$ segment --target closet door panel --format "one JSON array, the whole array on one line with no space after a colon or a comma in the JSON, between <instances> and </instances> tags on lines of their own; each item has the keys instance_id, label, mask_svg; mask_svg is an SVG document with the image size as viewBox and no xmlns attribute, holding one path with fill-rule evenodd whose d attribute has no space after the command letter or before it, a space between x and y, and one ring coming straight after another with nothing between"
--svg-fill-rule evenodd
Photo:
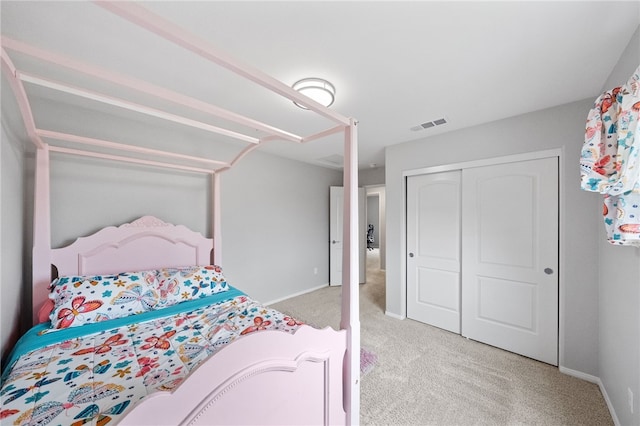
<instances>
[{"instance_id":1,"label":"closet door panel","mask_svg":"<svg viewBox=\"0 0 640 426\"><path fill-rule=\"evenodd\" d=\"M542 159L467 169L463 170L462 205L462 335L486 343L552 364L557 366L558 316L558 177L557 158Z\"/></svg>"},{"instance_id":2,"label":"closet door panel","mask_svg":"<svg viewBox=\"0 0 640 426\"><path fill-rule=\"evenodd\" d=\"M531 283L482 277L478 277L477 281L478 301L478 318L487 321L535 332L536 326L537 287Z\"/></svg>"},{"instance_id":3,"label":"closet door panel","mask_svg":"<svg viewBox=\"0 0 640 426\"><path fill-rule=\"evenodd\" d=\"M418 285L416 297L418 303L449 311L455 313L457 318L459 307L459 300L460 296L459 291L460 276L459 272L454 272L439 270L431 268L418 268Z\"/></svg>"},{"instance_id":4,"label":"closet door panel","mask_svg":"<svg viewBox=\"0 0 640 426\"><path fill-rule=\"evenodd\" d=\"M407 317L457 333L460 333L460 171L449 172L407 177Z\"/></svg>"}]
</instances>

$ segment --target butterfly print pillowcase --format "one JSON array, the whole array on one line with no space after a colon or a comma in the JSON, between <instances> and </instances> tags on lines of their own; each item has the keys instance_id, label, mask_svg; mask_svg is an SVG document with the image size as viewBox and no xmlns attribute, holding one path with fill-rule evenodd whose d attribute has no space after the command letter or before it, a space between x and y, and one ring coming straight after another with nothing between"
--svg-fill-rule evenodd
<instances>
[{"instance_id":1,"label":"butterfly print pillowcase","mask_svg":"<svg viewBox=\"0 0 640 426\"><path fill-rule=\"evenodd\" d=\"M49 298L53 301L54 307L49 316L53 329L61 329L133 315L174 305L181 302L209 296L229 289L220 267L213 265L191 266L134 272L128 272L112 275L60 277L54 280Z\"/></svg>"},{"instance_id":2,"label":"butterfly print pillowcase","mask_svg":"<svg viewBox=\"0 0 640 426\"><path fill-rule=\"evenodd\" d=\"M50 315L52 329L61 329L123 317L155 309L160 305L159 295L155 288L157 284L157 270L121 273L116 275L74 276L60 277L53 281L49 298L54 302L54 307Z\"/></svg>"},{"instance_id":3,"label":"butterfly print pillowcase","mask_svg":"<svg viewBox=\"0 0 640 426\"><path fill-rule=\"evenodd\" d=\"M157 284L156 289L160 296L161 303L167 306L186 301L209 296L229 290L221 268L215 265L208 265L206 266L193 266L177 268L165 268L157 271Z\"/></svg>"}]
</instances>

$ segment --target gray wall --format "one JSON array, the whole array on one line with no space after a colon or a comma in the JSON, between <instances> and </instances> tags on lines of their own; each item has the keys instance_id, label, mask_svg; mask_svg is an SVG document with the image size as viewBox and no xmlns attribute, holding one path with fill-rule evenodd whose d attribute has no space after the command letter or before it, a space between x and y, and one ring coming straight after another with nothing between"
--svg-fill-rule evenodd
<instances>
[{"instance_id":1,"label":"gray wall","mask_svg":"<svg viewBox=\"0 0 640 426\"><path fill-rule=\"evenodd\" d=\"M583 139L585 118L593 100L589 99L535 112L390 147L386 151L387 274L386 311L392 315L405 317L405 283L401 281L403 216L402 173L409 170L549 149L561 148L560 173L561 238L564 245L561 249L560 283L561 339L560 363L568 368L596 376L598 372L598 307L597 229L600 225L597 213L601 205L592 195L579 189L579 157Z\"/></svg>"},{"instance_id":2,"label":"gray wall","mask_svg":"<svg viewBox=\"0 0 640 426\"><path fill-rule=\"evenodd\" d=\"M205 175L176 172L166 172L160 168L143 167L137 168L108 161L51 153L51 219L52 247L60 247L70 244L78 237L90 234L107 225L119 225L146 214L155 215L167 222L185 225L208 236L207 210L210 203L210 181Z\"/></svg>"},{"instance_id":3,"label":"gray wall","mask_svg":"<svg viewBox=\"0 0 640 426\"><path fill-rule=\"evenodd\" d=\"M600 222L599 249L600 267L599 280L599 375L610 401L621 424L626 425L640 425L640 248L614 246L606 242L603 224ZM640 64L640 26L636 31L625 51L603 87L603 91L619 86L625 83ZM628 402L628 389L632 390L634 397L634 412L632 415ZM593 193L592 196L600 201L601 197Z\"/></svg>"},{"instance_id":4,"label":"gray wall","mask_svg":"<svg viewBox=\"0 0 640 426\"><path fill-rule=\"evenodd\" d=\"M231 283L261 301L266 302L284 297L312 288L329 284L329 186L342 186L342 172L337 171L254 152L222 176L222 200L223 262L227 277ZM314 274L314 268L318 269L318 274Z\"/></svg>"},{"instance_id":5,"label":"gray wall","mask_svg":"<svg viewBox=\"0 0 640 426\"><path fill-rule=\"evenodd\" d=\"M385 183L385 167L378 167L372 168L359 170L358 178L359 180L359 186L384 185Z\"/></svg>"}]
</instances>

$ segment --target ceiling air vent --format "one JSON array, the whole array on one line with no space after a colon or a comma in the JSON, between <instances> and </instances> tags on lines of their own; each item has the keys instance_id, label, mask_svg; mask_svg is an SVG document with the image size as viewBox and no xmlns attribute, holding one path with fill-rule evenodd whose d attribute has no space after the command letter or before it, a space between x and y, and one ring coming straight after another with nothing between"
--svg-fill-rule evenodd
<instances>
[{"instance_id":1,"label":"ceiling air vent","mask_svg":"<svg viewBox=\"0 0 640 426\"><path fill-rule=\"evenodd\" d=\"M409 129L412 131L418 131L442 125L447 123L447 122L446 118L442 118L431 121L428 121L412 127Z\"/></svg>"}]
</instances>

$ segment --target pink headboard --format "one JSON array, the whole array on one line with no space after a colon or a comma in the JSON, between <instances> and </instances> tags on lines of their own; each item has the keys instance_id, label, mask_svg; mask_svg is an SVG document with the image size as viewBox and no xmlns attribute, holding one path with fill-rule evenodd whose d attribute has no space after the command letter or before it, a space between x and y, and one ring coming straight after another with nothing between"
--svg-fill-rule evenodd
<instances>
[{"instance_id":1,"label":"pink headboard","mask_svg":"<svg viewBox=\"0 0 640 426\"><path fill-rule=\"evenodd\" d=\"M194 265L206 265L212 263L213 240L206 237L181 225L172 225L152 216L144 216L132 222L117 226L108 226L89 236L79 238L68 246L51 250L51 263L57 270L58 276L108 274L131 271L137 271L161 268ZM48 287L33 288L33 311L37 313L48 299Z\"/></svg>"}]
</instances>

